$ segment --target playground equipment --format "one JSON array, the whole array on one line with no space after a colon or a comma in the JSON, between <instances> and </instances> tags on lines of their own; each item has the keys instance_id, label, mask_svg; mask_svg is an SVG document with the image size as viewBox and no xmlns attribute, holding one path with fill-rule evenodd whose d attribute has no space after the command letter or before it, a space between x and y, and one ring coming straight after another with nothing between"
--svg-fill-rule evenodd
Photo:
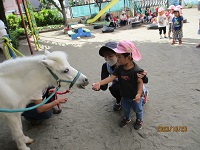
<instances>
[{"instance_id":1,"label":"playground equipment","mask_svg":"<svg viewBox=\"0 0 200 150\"><path fill-rule=\"evenodd\" d=\"M25 14L26 14L29 25L32 35L33 39L34 39L34 43L37 51L38 49L39 51L39 30L38 32L37 27L34 15L33 14L33 8L29 1L27 0L22 0L25 10Z\"/></svg>"},{"instance_id":2,"label":"playground equipment","mask_svg":"<svg viewBox=\"0 0 200 150\"><path fill-rule=\"evenodd\" d=\"M150 7L163 6L167 6L168 0L139 0L141 1L137 0L129 0L130 5L130 9L134 10L134 15L137 11L138 14L142 14L144 11L146 7Z\"/></svg>"},{"instance_id":3,"label":"playground equipment","mask_svg":"<svg viewBox=\"0 0 200 150\"><path fill-rule=\"evenodd\" d=\"M12 46L11 39L10 39L8 34L7 33L6 28L4 22L0 20L0 38L2 45L1 43L0 48L2 48L3 52L4 55L6 60L13 58L15 58L19 55L16 54L18 54L22 56L24 55L18 51Z\"/></svg>"},{"instance_id":4,"label":"playground equipment","mask_svg":"<svg viewBox=\"0 0 200 150\"><path fill-rule=\"evenodd\" d=\"M102 30L102 33L107 33L114 32L114 28L110 27L104 26Z\"/></svg>"},{"instance_id":5,"label":"playground equipment","mask_svg":"<svg viewBox=\"0 0 200 150\"><path fill-rule=\"evenodd\" d=\"M105 12L118 2L118 0L112 0L111 2L102 9L101 9L97 15L93 18L92 19L88 19L87 22L88 24L91 23L95 22L98 18L102 16Z\"/></svg>"},{"instance_id":6,"label":"playground equipment","mask_svg":"<svg viewBox=\"0 0 200 150\"><path fill-rule=\"evenodd\" d=\"M89 29L84 28L82 28L86 26L83 24L76 24L78 25L73 25L71 26L72 30L68 31L68 35L73 39L76 39L78 37L84 37L82 36L86 37L90 37L91 35L91 33Z\"/></svg>"}]
</instances>

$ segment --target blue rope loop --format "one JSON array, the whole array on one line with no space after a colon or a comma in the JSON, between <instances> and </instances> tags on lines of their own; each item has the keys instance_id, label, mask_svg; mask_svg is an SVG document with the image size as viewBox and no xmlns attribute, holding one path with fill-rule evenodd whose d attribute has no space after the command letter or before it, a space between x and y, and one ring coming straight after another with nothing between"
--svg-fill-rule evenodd
<instances>
[{"instance_id":1,"label":"blue rope loop","mask_svg":"<svg viewBox=\"0 0 200 150\"><path fill-rule=\"evenodd\" d=\"M61 87L56 87L56 88L52 94L46 99L44 99L41 103L31 107L25 108L12 109L8 109L0 108L0 112L12 113L21 112L28 111L36 108L43 105L51 99L59 89Z\"/></svg>"}]
</instances>

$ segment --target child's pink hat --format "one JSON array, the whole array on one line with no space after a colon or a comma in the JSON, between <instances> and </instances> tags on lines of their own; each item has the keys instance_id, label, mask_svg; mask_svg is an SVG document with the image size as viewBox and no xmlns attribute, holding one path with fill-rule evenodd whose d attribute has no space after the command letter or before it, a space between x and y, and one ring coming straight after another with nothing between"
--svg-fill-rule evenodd
<instances>
[{"instance_id":1,"label":"child's pink hat","mask_svg":"<svg viewBox=\"0 0 200 150\"><path fill-rule=\"evenodd\" d=\"M168 9L174 9L176 7L174 5L170 5Z\"/></svg>"},{"instance_id":2,"label":"child's pink hat","mask_svg":"<svg viewBox=\"0 0 200 150\"><path fill-rule=\"evenodd\" d=\"M175 6L180 9L184 8L180 5Z\"/></svg>"},{"instance_id":3,"label":"child's pink hat","mask_svg":"<svg viewBox=\"0 0 200 150\"><path fill-rule=\"evenodd\" d=\"M125 53L130 53L132 54L132 58L136 61L139 61L141 59L141 55L137 48L135 46L133 42L126 40L122 40L124 41L121 41L118 43L116 48L112 50L116 51L115 52L120 54Z\"/></svg>"}]
</instances>

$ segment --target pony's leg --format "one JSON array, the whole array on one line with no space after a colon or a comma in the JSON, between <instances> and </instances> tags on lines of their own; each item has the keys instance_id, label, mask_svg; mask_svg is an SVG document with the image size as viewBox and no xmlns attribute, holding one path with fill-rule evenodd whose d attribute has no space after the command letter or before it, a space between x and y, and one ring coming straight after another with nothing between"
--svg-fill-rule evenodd
<instances>
[{"instance_id":1,"label":"pony's leg","mask_svg":"<svg viewBox=\"0 0 200 150\"><path fill-rule=\"evenodd\" d=\"M25 141L25 137L21 128L20 122L19 119L18 114L9 114L8 119L7 117L8 124L11 130L12 136L13 134L14 139L16 142L17 146L19 150L30 150L30 148L26 146Z\"/></svg>"},{"instance_id":2,"label":"pony's leg","mask_svg":"<svg viewBox=\"0 0 200 150\"><path fill-rule=\"evenodd\" d=\"M30 138L29 137L24 135L24 140L26 144L31 144L34 140ZM18 114L20 115L17 115L19 122L20 127L23 132L22 122L21 117L21 113Z\"/></svg>"}]
</instances>

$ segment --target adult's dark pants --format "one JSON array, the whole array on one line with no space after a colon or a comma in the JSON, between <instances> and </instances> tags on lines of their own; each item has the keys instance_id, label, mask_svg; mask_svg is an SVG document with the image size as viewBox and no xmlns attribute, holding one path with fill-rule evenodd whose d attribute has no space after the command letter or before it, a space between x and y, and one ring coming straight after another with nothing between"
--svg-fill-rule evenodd
<instances>
[{"instance_id":1,"label":"adult's dark pants","mask_svg":"<svg viewBox=\"0 0 200 150\"><path fill-rule=\"evenodd\" d=\"M116 102L117 104L121 103L121 97L119 87L119 83L118 82L114 82L109 88L110 92L115 99L116 97Z\"/></svg>"},{"instance_id":2,"label":"adult's dark pants","mask_svg":"<svg viewBox=\"0 0 200 150\"><path fill-rule=\"evenodd\" d=\"M114 27L115 29L116 25L114 22L113 22L110 22L109 27Z\"/></svg>"},{"instance_id":3,"label":"adult's dark pants","mask_svg":"<svg viewBox=\"0 0 200 150\"><path fill-rule=\"evenodd\" d=\"M121 20L120 22L120 26L125 26L127 24L127 20Z\"/></svg>"}]
</instances>

